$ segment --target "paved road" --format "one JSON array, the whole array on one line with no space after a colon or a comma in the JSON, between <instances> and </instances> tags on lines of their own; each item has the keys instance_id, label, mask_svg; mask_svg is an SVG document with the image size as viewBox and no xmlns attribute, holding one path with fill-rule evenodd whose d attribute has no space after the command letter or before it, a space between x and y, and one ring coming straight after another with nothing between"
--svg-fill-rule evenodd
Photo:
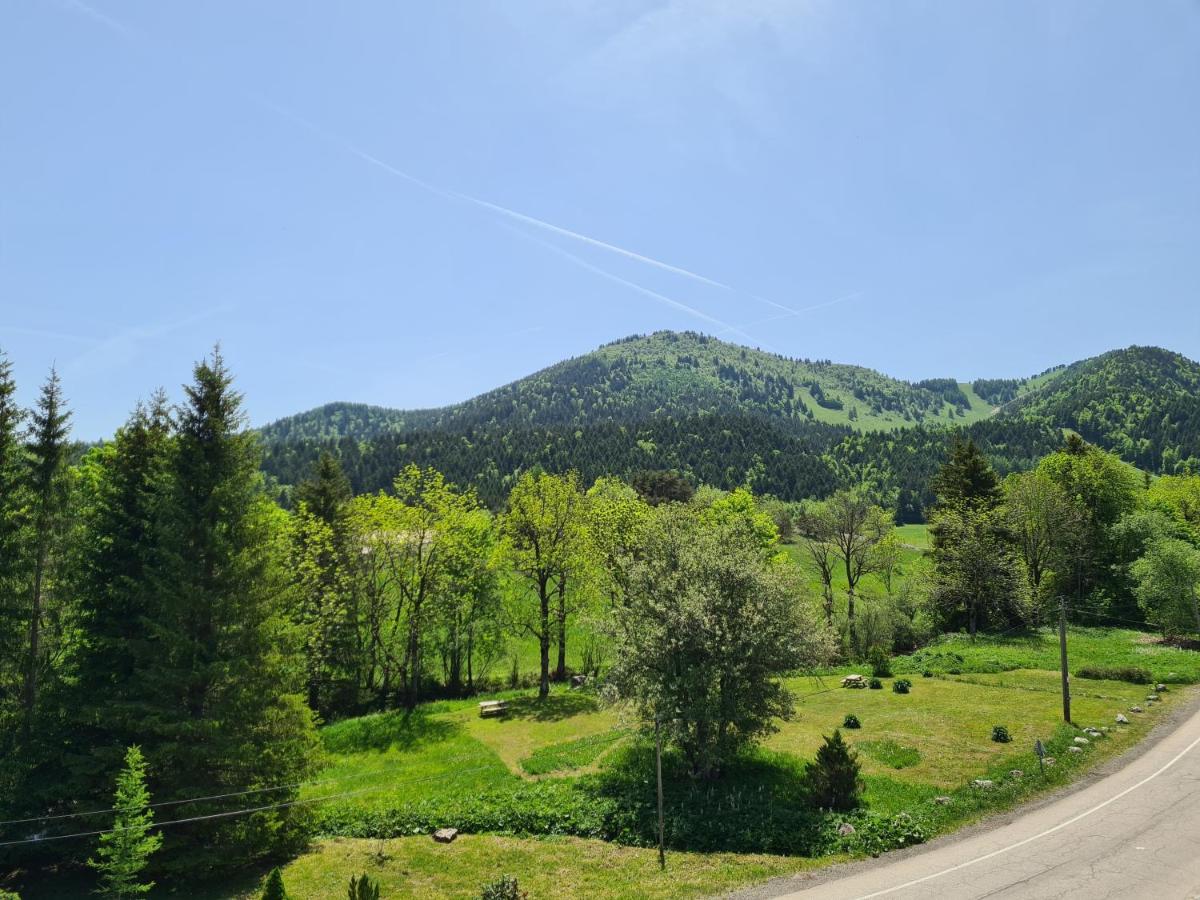
<instances>
[{"instance_id":1,"label":"paved road","mask_svg":"<svg viewBox=\"0 0 1200 900\"><path fill-rule=\"evenodd\" d=\"M1118 769L1087 786L995 827L984 827L961 839L949 839L899 856L845 867L810 876L774 882L751 896L798 900L861 900L885 896L888 900L998 898L1088 898L1148 898L1154 900L1200 897L1200 712L1193 703L1175 728Z\"/></svg>"}]
</instances>

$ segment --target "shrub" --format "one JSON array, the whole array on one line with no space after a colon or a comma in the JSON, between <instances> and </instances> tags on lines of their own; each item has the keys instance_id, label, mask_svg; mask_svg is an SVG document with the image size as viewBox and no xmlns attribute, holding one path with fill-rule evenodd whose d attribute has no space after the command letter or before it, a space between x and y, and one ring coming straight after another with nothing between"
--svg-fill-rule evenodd
<instances>
[{"instance_id":1,"label":"shrub","mask_svg":"<svg viewBox=\"0 0 1200 900\"><path fill-rule=\"evenodd\" d=\"M872 674L877 678L892 677L892 673L890 657L882 646L877 645L872 647L869 656L869 661L872 667Z\"/></svg>"},{"instance_id":2,"label":"shrub","mask_svg":"<svg viewBox=\"0 0 1200 900\"><path fill-rule=\"evenodd\" d=\"M872 677L869 682L869 688L875 690L882 689L882 683L880 679Z\"/></svg>"},{"instance_id":3,"label":"shrub","mask_svg":"<svg viewBox=\"0 0 1200 900\"><path fill-rule=\"evenodd\" d=\"M857 716L852 713L848 713L844 718L843 727L849 729L857 729L861 728L861 723Z\"/></svg>"},{"instance_id":4,"label":"shrub","mask_svg":"<svg viewBox=\"0 0 1200 900\"><path fill-rule=\"evenodd\" d=\"M853 809L860 805L864 784L860 774L861 767L856 754L844 741L839 730L835 730L832 737L825 737L823 746L818 749L816 760L807 764L805 770L812 803L819 808L840 811Z\"/></svg>"},{"instance_id":5,"label":"shrub","mask_svg":"<svg viewBox=\"0 0 1200 900\"><path fill-rule=\"evenodd\" d=\"M287 900L287 895L284 884L280 867L275 867L271 871L265 884L263 892L261 896L261 900Z\"/></svg>"},{"instance_id":6,"label":"shrub","mask_svg":"<svg viewBox=\"0 0 1200 900\"><path fill-rule=\"evenodd\" d=\"M348 889L348 900L380 900L380 891L379 884L371 880L369 876L365 873L358 878L351 877Z\"/></svg>"},{"instance_id":7,"label":"shrub","mask_svg":"<svg viewBox=\"0 0 1200 900\"><path fill-rule=\"evenodd\" d=\"M901 812L888 819L873 817L863 822L847 842L847 849L863 851L874 857L891 850L923 843L928 838L924 827L908 813Z\"/></svg>"},{"instance_id":8,"label":"shrub","mask_svg":"<svg viewBox=\"0 0 1200 900\"><path fill-rule=\"evenodd\" d=\"M893 692L899 694L909 694L911 687L911 682L906 679L899 679L893 682L892 688Z\"/></svg>"},{"instance_id":9,"label":"shrub","mask_svg":"<svg viewBox=\"0 0 1200 900\"><path fill-rule=\"evenodd\" d=\"M934 674L932 670L926 669L922 673L924 678L932 678Z\"/></svg>"},{"instance_id":10,"label":"shrub","mask_svg":"<svg viewBox=\"0 0 1200 900\"><path fill-rule=\"evenodd\" d=\"M991 739L995 742L1003 743L1007 743L1011 741L1011 737L1006 726L1000 725L993 726Z\"/></svg>"},{"instance_id":11,"label":"shrub","mask_svg":"<svg viewBox=\"0 0 1200 900\"><path fill-rule=\"evenodd\" d=\"M1121 681L1136 684L1147 684L1153 680L1152 674L1144 668L1133 666L1099 666L1091 665L1082 667L1075 673L1078 678Z\"/></svg>"},{"instance_id":12,"label":"shrub","mask_svg":"<svg viewBox=\"0 0 1200 900\"><path fill-rule=\"evenodd\" d=\"M527 892L521 890L516 877L506 875L483 886L480 896L480 900L525 900L528 896Z\"/></svg>"}]
</instances>

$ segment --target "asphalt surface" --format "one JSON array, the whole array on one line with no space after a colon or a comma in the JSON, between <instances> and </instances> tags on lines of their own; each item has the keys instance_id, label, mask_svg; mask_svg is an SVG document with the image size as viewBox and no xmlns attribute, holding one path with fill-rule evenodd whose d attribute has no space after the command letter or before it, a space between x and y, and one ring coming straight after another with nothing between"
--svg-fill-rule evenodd
<instances>
[{"instance_id":1,"label":"asphalt surface","mask_svg":"<svg viewBox=\"0 0 1200 900\"><path fill-rule=\"evenodd\" d=\"M1162 723L1139 747L1102 767L1089 781L1034 806L1003 814L961 833L912 850L788 879L780 879L735 896L749 900L861 900L878 897L900 900L939 898L1089 898L1148 898L1154 900L1200 897L1200 706L1194 701Z\"/></svg>"}]
</instances>

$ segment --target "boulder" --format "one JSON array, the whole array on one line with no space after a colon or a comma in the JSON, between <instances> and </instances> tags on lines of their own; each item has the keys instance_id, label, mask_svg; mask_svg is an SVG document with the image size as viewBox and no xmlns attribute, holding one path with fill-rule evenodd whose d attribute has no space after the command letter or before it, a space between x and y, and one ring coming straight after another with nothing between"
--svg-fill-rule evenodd
<instances>
[{"instance_id":1,"label":"boulder","mask_svg":"<svg viewBox=\"0 0 1200 900\"><path fill-rule=\"evenodd\" d=\"M1124 714L1118 713L1115 718L1116 723L1121 724L1128 724L1129 722L1128 718Z\"/></svg>"},{"instance_id":2,"label":"boulder","mask_svg":"<svg viewBox=\"0 0 1200 900\"><path fill-rule=\"evenodd\" d=\"M838 828L838 834L842 836L846 836L854 834L856 830L854 826L847 822L843 822Z\"/></svg>"},{"instance_id":3,"label":"boulder","mask_svg":"<svg viewBox=\"0 0 1200 900\"><path fill-rule=\"evenodd\" d=\"M972 786L980 789L987 790L994 788L994 781L987 779L976 779L972 782Z\"/></svg>"},{"instance_id":4,"label":"boulder","mask_svg":"<svg viewBox=\"0 0 1200 900\"><path fill-rule=\"evenodd\" d=\"M1157 694L1151 694L1146 697L1146 702L1152 703L1159 702L1159 698Z\"/></svg>"},{"instance_id":5,"label":"boulder","mask_svg":"<svg viewBox=\"0 0 1200 900\"><path fill-rule=\"evenodd\" d=\"M435 831L432 836L435 841L441 843L450 843L455 840L459 832L457 828L442 828Z\"/></svg>"},{"instance_id":6,"label":"boulder","mask_svg":"<svg viewBox=\"0 0 1200 900\"><path fill-rule=\"evenodd\" d=\"M934 798L934 802L938 805L948 805L951 801L951 797L945 795L941 795Z\"/></svg>"},{"instance_id":7,"label":"boulder","mask_svg":"<svg viewBox=\"0 0 1200 900\"><path fill-rule=\"evenodd\" d=\"M570 684L572 688L578 688L584 686L587 682L588 676L584 674L571 676Z\"/></svg>"},{"instance_id":8,"label":"boulder","mask_svg":"<svg viewBox=\"0 0 1200 900\"><path fill-rule=\"evenodd\" d=\"M1142 707L1136 705L1131 707L1130 706L1130 711L1136 713L1141 713L1144 711Z\"/></svg>"},{"instance_id":9,"label":"boulder","mask_svg":"<svg viewBox=\"0 0 1200 900\"><path fill-rule=\"evenodd\" d=\"M1162 683L1155 684L1155 691L1159 693L1166 692L1167 688L1166 684Z\"/></svg>"},{"instance_id":10,"label":"boulder","mask_svg":"<svg viewBox=\"0 0 1200 900\"><path fill-rule=\"evenodd\" d=\"M1082 747L1073 745L1067 748L1068 752L1077 753L1083 753Z\"/></svg>"},{"instance_id":11,"label":"boulder","mask_svg":"<svg viewBox=\"0 0 1200 900\"><path fill-rule=\"evenodd\" d=\"M1010 778L1017 779L1021 779L1024 775L1023 770L1017 769L1013 769L1008 773Z\"/></svg>"},{"instance_id":12,"label":"boulder","mask_svg":"<svg viewBox=\"0 0 1200 900\"><path fill-rule=\"evenodd\" d=\"M1090 744L1089 739L1081 736L1076 736L1073 740L1075 745L1084 746Z\"/></svg>"}]
</instances>

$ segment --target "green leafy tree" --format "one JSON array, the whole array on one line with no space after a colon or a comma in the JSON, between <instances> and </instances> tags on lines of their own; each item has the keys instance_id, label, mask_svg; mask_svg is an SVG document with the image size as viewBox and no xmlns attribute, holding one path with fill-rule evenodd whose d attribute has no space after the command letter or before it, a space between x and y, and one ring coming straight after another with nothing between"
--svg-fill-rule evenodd
<instances>
[{"instance_id":1,"label":"green leafy tree","mask_svg":"<svg viewBox=\"0 0 1200 900\"><path fill-rule=\"evenodd\" d=\"M1009 527L1015 536L1025 569L1031 595L1034 600L1043 600L1056 572L1069 571L1071 551L1079 546L1085 522L1082 510L1056 481L1041 470L1009 475L1003 485L1005 506Z\"/></svg>"},{"instance_id":2,"label":"green leafy tree","mask_svg":"<svg viewBox=\"0 0 1200 900\"><path fill-rule=\"evenodd\" d=\"M659 722L664 732L682 751L695 777L714 777L739 750L775 728L775 719L791 715L792 698L778 676L828 657L830 646L827 633L795 600L795 587L784 568L766 561L753 531L735 522L709 521L695 508L674 504L660 507L646 531L639 556L628 564L628 592L614 609L611 624L616 660L608 676L622 696L633 702L645 723Z\"/></svg>"},{"instance_id":3,"label":"green leafy tree","mask_svg":"<svg viewBox=\"0 0 1200 900\"><path fill-rule=\"evenodd\" d=\"M507 513L501 518L502 557L525 583L526 591L511 611L515 628L538 639L541 670L539 697L548 697L550 680L550 647L557 633L561 659L565 659L566 621L570 611L568 605L568 581L587 570L588 539L584 497L580 491L577 473L557 475L540 472L524 474L511 491Z\"/></svg>"},{"instance_id":4,"label":"green leafy tree","mask_svg":"<svg viewBox=\"0 0 1200 900\"><path fill-rule=\"evenodd\" d=\"M154 817L146 784L146 763L139 747L134 744L126 753L124 767L117 778L113 805L116 812L112 828L100 835L97 854L87 863L100 874L99 894L118 900L143 896L153 888L154 881L145 882L140 879L151 857L162 845L162 835L151 832Z\"/></svg>"},{"instance_id":5,"label":"green leafy tree","mask_svg":"<svg viewBox=\"0 0 1200 900\"><path fill-rule=\"evenodd\" d=\"M942 539L933 551L935 583L932 602L946 627L966 627L972 637L986 624L997 625L1023 621L1027 613L1028 585L1011 536L999 510L968 506L960 508L942 508L936 513L934 521Z\"/></svg>"},{"instance_id":6,"label":"green leafy tree","mask_svg":"<svg viewBox=\"0 0 1200 900\"><path fill-rule=\"evenodd\" d=\"M805 772L812 804L818 808L839 811L848 811L860 805L864 784L860 774L861 767L856 754L845 742L838 729L830 737L825 735L823 745L818 749L815 761L806 764Z\"/></svg>"},{"instance_id":7,"label":"green leafy tree","mask_svg":"<svg viewBox=\"0 0 1200 900\"><path fill-rule=\"evenodd\" d=\"M1144 556L1132 565L1132 570L1138 602L1148 618L1160 627L1167 636L1200 633L1200 550L1185 540L1169 539L1157 539Z\"/></svg>"}]
</instances>

